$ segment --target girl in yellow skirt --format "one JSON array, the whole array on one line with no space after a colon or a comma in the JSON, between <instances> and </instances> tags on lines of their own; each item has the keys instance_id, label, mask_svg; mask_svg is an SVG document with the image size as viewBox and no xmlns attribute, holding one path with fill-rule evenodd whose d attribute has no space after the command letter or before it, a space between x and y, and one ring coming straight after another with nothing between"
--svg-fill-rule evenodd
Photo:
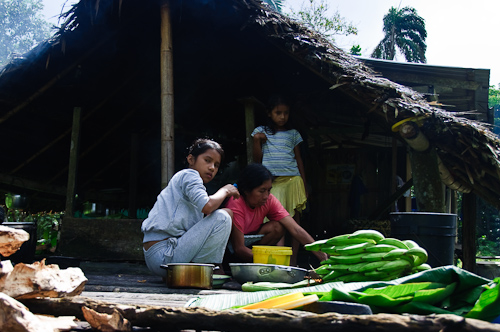
<instances>
[{"instance_id":1,"label":"girl in yellow skirt","mask_svg":"<svg viewBox=\"0 0 500 332\"><path fill-rule=\"evenodd\" d=\"M307 200L305 173L299 145L303 140L299 132L291 127L289 123L290 108L287 102L281 96L275 96L270 99L268 110L268 114L269 120L267 125L256 127L252 133L253 141L253 157L255 162L261 163L268 168L274 177L271 192L281 203L298 224L300 224L300 214L305 208ZM293 254L290 261L291 265L296 265L297 256L299 244L296 240L292 240L292 246Z\"/></svg>"}]
</instances>

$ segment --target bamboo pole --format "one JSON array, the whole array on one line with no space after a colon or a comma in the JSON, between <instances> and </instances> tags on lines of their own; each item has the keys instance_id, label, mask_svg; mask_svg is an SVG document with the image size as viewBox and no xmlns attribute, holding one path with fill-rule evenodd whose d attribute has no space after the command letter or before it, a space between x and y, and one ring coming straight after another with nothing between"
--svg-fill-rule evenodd
<instances>
[{"instance_id":1,"label":"bamboo pole","mask_svg":"<svg viewBox=\"0 0 500 332\"><path fill-rule=\"evenodd\" d=\"M174 106L173 81L173 65L172 42L172 37L169 0L164 0L161 5L161 56L160 63L161 85L161 180L162 188L166 187L170 179L174 173Z\"/></svg>"},{"instance_id":2,"label":"bamboo pole","mask_svg":"<svg viewBox=\"0 0 500 332\"><path fill-rule=\"evenodd\" d=\"M80 141L81 109L80 107L75 107L73 113L73 123L71 140L70 149L70 154L68 178L67 188L66 203L65 213L69 216L73 216L74 211L74 201L76 190L77 173L78 163L79 146Z\"/></svg>"}]
</instances>

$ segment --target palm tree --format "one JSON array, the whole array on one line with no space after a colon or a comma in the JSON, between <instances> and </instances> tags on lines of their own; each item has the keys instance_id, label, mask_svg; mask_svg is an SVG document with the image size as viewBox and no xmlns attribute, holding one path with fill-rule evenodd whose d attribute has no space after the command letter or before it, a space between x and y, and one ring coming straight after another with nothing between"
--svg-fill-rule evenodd
<instances>
[{"instance_id":1,"label":"palm tree","mask_svg":"<svg viewBox=\"0 0 500 332\"><path fill-rule=\"evenodd\" d=\"M268 4L271 8L272 9L278 12L281 12L284 0L263 0L264 2Z\"/></svg>"},{"instance_id":2,"label":"palm tree","mask_svg":"<svg viewBox=\"0 0 500 332\"><path fill-rule=\"evenodd\" d=\"M383 29L385 36L372 53L371 57L380 59L393 60L396 54L396 46L404 56L408 62L415 62L426 63L425 53L427 48L425 41L427 34L425 27L425 20L419 16L414 8L410 7L405 7L401 9L396 9L395 7L391 7L383 19L384 25Z\"/></svg>"}]
</instances>

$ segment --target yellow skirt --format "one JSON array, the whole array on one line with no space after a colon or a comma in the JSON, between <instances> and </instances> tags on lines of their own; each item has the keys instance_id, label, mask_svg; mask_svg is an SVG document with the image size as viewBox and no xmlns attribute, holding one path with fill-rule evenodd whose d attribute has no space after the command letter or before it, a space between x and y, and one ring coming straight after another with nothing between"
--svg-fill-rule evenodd
<instances>
[{"instance_id":1,"label":"yellow skirt","mask_svg":"<svg viewBox=\"0 0 500 332\"><path fill-rule=\"evenodd\" d=\"M306 207L306 203L307 201L304 184L301 176L279 176L274 179L272 185L271 193L277 198L292 217L294 216L297 210L300 214Z\"/></svg>"}]
</instances>

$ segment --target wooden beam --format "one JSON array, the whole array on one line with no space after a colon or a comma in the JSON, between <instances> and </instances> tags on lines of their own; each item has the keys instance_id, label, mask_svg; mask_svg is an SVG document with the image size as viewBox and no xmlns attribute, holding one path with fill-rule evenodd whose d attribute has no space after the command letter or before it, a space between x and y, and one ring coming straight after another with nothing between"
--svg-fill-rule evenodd
<instances>
[{"instance_id":1,"label":"wooden beam","mask_svg":"<svg viewBox=\"0 0 500 332\"><path fill-rule=\"evenodd\" d=\"M76 190L76 186L78 169L78 160L80 141L81 115L81 107L75 107L73 111L73 122L70 149L69 167L67 187L66 203L65 212L66 215L73 216L74 212L74 202Z\"/></svg>"},{"instance_id":2,"label":"wooden beam","mask_svg":"<svg viewBox=\"0 0 500 332\"><path fill-rule=\"evenodd\" d=\"M462 226L462 241L463 261L462 268L473 273L476 273L476 241L477 233L476 235L477 201L475 194L469 193L471 194L463 194L462 199L462 211L463 215Z\"/></svg>"},{"instance_id":3,"label":"wooden beam","mask_svg":"<svg viewBox=\"0 0 500 332\"><path fill-rule=\"evenodd\" d=\"M161 51L160 64L161 86L161 182L162 188L166 187L170 179L174 173L174 98L173 64L172 41L172 34L170 6L169 0L164 0L161 5Z\"/></svg>"}]
</instances>

